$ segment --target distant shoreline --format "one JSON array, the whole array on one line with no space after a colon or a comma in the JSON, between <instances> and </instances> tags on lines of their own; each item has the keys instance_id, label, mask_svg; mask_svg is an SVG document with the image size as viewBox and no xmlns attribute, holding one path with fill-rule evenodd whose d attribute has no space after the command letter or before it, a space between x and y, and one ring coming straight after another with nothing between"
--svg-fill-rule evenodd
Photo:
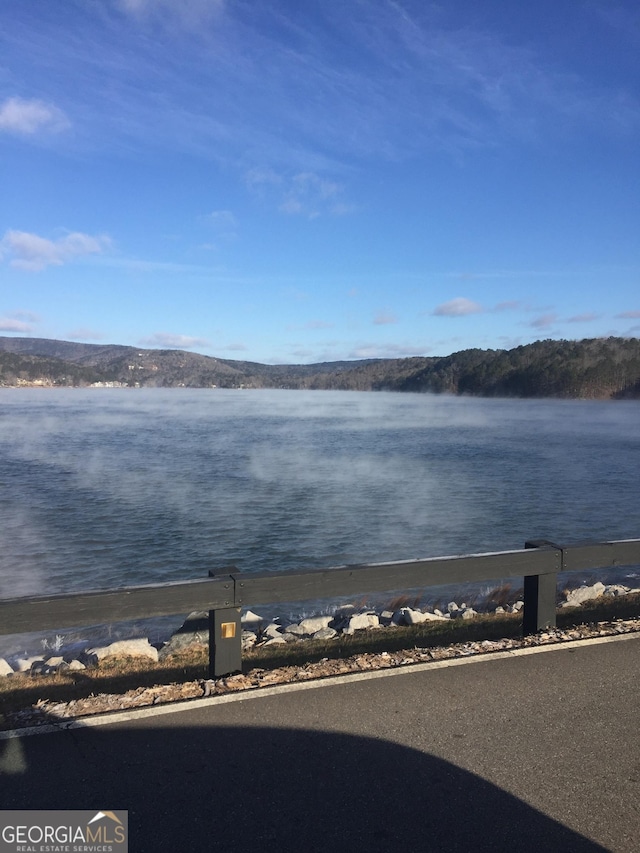
<instances>
[{"instance_id":1,"label":"distant shoreline","mask_svg":"<svg viewBox=\"0 0 640 853\"><path fill-rule=\"evenodd\" d=\"M490 398L609 399L640 399L640 338L585 339L581 341L544 340L506 350L465 350L446 356L417 356L393 359L377 358L309 364L267 364L223 359L175 349L155 350L116 345L87 344L44 339L0 336L0 387L57 387L154 388L329 390L414 392Z\"/></svg>"}]
</instances>

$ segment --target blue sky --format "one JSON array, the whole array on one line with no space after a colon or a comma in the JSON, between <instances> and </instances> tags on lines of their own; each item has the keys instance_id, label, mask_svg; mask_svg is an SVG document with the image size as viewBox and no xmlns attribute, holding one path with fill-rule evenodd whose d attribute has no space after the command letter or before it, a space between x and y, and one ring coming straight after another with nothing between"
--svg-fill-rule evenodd
<instances>
[{"instance_id":1,"label":"blue sky","mask_svg":"<svg viewBox=\"0 0 640 853\"><path fill-rule=\"evenodd\" d=\"M471 347L507 348L539 339L640 335L640 8L635 0L539 0L527 4L511 0L189 0L0 0L0 334L191 350L225 358L281 363L444 354Z\"/></svg>"}]
</instances>

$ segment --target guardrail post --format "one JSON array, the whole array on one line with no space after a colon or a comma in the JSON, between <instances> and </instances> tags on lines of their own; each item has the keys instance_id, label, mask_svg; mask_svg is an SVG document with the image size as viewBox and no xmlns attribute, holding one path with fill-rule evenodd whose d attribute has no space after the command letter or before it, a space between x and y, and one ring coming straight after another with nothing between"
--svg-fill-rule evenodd
<instances>
[{"instance_id":1,"label":"guardrail post","mask_svg":"<svg viewBox=\"0 0 640 853\"><path fill-rule=\"evenodd\" d=\"M241 671L242 667L242 654L240 608L233 607L209 611L209 678L222 676Z\"/></svg>"},{"instance_id":2,"label":"guardrail post","mask_svg":"<svg viewBox=\"0 0 640 853\"><path fill-rule=\"evenodd\" d=\"M240 607L230 606L209 611L209 678L218 677L241 671L242 667L242 649L240 611ZM229 575L233 572L237 573L237 568L231 567L222 571L210 571L209 576ZM230 587L229 604L235 603L235 583L230 576Z\"/></svg>"},{"instance_id":3,"label":"guardrail post","mask_svg":"<svg viewBox=\"0 0 640 853\"><path fill-rule=\"evenodd\" d=\"M524 576L523 635L533 634L546 627L556 627L557 572L547 574ZM525 542L525 548L552 548L561 552L561 548L546 540L532 540Z\"/></svg>"}]
</instances>

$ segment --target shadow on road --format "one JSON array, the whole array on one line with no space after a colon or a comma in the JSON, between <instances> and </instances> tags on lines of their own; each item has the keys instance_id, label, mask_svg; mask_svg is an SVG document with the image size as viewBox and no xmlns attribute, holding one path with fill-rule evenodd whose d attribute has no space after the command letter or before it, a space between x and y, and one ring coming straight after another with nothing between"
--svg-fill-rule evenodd
<instances>
[{"instance_id":1,"label":"shadow on road","mask_svg":"<svg viewBox=\"0 0 640 853\"><path fill-rule=\"evenodd\" d=\"M382 740L298 729L219 727L183 728L177 724L151 728L88 728L53 734L0 741L0 801L3 809L128 809L131 853L206 851L226 851L298 849L307 853L334 851L475 851L554 851L592 853L606 849L577 834L490 783L437 757Z\"/></svg>"}]
</instances>

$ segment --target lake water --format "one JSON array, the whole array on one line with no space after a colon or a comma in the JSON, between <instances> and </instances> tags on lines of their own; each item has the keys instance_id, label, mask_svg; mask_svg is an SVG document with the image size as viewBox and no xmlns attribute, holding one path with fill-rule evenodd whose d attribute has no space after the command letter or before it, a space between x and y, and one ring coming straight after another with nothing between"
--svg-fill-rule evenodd
<instances>
[{"instance_id":1,"label":"lake water","mask_svg":"<svg viewBox=\"0 0 640 853\"><path fill-rule=\"evenodd\" d=\"M0 598L203 577L212 569L233 565L244 571L289 569L520 548L528 538L546 538L560 542L640 537L640 402L500 400L386 393L156 389L3 389L0 393Z\"/></svg>"}]
</instances>

